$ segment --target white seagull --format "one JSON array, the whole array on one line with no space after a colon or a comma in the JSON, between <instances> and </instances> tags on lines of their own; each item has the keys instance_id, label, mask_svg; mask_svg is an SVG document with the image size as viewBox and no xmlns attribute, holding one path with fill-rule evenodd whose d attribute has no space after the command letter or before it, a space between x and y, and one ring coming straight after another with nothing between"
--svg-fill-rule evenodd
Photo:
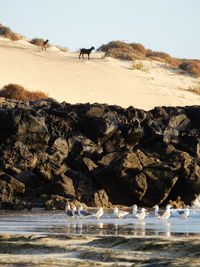
<instances>
[{"instance_id":1,"label":"white seagull","mask_svg":"<svg viewBox=\"0 0 200 267\"><path fill-rule=\"evenodd\" d=\"M104 214L103 209L101 206L96 212L92 213L92 216L94 216L99 219L100 219L100 217Z\"/></svg>"},{"instance_id":2,"label":"white seagull","mask_svg":"<svg viewBox=\"0 0 200 267\"><path fill-rule=\"evenodd\" d=\"M166 210L161 214L163 215L159 215L158 218L162 219L164 222L164 220L167 221L167 220L170 216L170 211L171 205L168 204L166 207Z\"/></svg>"},{"instance_id":3,"label":"white seagull","mask_svg":"<svg viewBox=\"0 0 200 267\"><path fill-rule=\"evenodd\" d=\"M133 208L132 211L133 216L137 217L136 216L138 211L137 209L137 205L135 204L131 207Z\"/></svg>"},{"instance_id":4,"label":"white seagull","mask_svg":"<svg viewBox=\"0 0 200 267\"><path fill-rule=\"evenodd\" d=\"M187 219L187 217L188 217L190 212L189 211L189 207L188 204L185 208L185 211L184 209L183 213L180 214L183 219Z\"/></svg>"},{"instance_id":5,"label":"white seagull","mask_svg":"<svg viewBox=\"0 0 200 267\"><path fill-rule=\"evenodd\" d=\"M140 212L136 214L136 216L139 220L143 220L144 219L146 215L145 208L142 208Z\"/></svg>"},{"instance_id":6,"label":"white seagull","mask_svg":"<svg viewBox=\"0 0 200 267\"><path fill-rule=\"evenodd\" d=\"M160 206L156 205L154 207L154 212L151 214L155 217L157 217L162 215L164 213L161 211L159 211L159 207Z\"/></svg>"},{"instance_id":7,"label":"white seagull","mask_svg":"<svg viewBox=\"0 0 200 267\"><path fill-rule=\"evenodd\" d=\"M65 209L65 212L67 216L72 217L73 215L72 210L71 212L70 204L68 204Z\"/></svg>"},{"instance_id":8,"label":"white seagull","mask_svg":"<svg viewBox=\"0 0 200 267\"><path fill-rule=\"evenodd\" d=\"M118 210L117 206L116 208L115 206L113 214L117 217L121 219L122 218L126 215L130 214L128 213L130 212Z\"/></svg>"},{"instance_id":9,"label":"white seagull","mask_svg":"<svg viewBox=\"0 0 200 267\"><path fill-rule=\"evenodd\" d=\"M176 217L180 217L180 215L183 219L187 219L187 216L188 218L190 211L189 212L189 207L190 206L186 205L185 209L172 209L171 212L171 216Z\"/></svg>"},{"instance_id":10,"label":"white seagull","mask_svg":"<svg viewBox=\"0 0 200 267\"><path fill-rule=\"evenodd\" d=\"M124 218L135 218L138 210L137 211L137 206L135 203L132 207L132 213L130 214L125 215Z\"/></svg>"},{"instance_id":11,"label":"white seagull","mask_svg":"<svg viewBox=\"0 0 200 267\"><path fill-rule=\"evenodd\" d=\"M86 217L87 216L94 215L90 212L84 211L81 205L79 205L78 208L78 215L82 217Z\"/></svg>"}]
</instances>

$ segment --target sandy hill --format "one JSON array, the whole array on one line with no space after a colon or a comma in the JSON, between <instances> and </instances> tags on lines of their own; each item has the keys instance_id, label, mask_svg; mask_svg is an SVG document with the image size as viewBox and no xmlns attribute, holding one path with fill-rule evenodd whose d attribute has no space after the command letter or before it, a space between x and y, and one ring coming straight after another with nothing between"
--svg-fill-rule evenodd
<instances>
[{"instance_id":1,"label":"sandy hill","mask_svg":"<svg viewBox=\"0 0 200 267\"><path fill-rule=\"evenodd\" d=\"M12 41L6 38L0 37L0 72L1 76L0 83L0 87L10 83L15 83L23 86L27 89L34 90L40 90L59 101L65 101L71 103L84 103L88 102L93 103L97 102L111 104L116 104L125 107L131 106L148 110L156 106L175 106L196 105L200 105L200 96L188 91L188 87L197 85L200 80L187 75L179 74L177 70L170 69L165 64L155 61L144 61L142 62L149 71L148 73L138 70L130 69L133 63L109 58L103 58L101 53L93 53L90 60L78 60L78 53L63 53L55 47L48 48L46 52L42 51L39 47L31 44L26 40Z\"/></svg>"}]
</instances>

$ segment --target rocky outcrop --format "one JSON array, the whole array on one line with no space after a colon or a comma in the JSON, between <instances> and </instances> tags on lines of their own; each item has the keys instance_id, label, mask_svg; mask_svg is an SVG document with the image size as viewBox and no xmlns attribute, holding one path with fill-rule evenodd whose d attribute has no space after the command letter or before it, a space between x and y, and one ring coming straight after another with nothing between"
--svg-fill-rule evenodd
<instances>
[{"instance_id":1,"label":"rocky outcrop","mask_svg":"<svg viewBox=\"0 0 200 267\"><path fill-rule=\"evenodd\" d=\"M164 204L171 200L175 200L179 196L184 202L189 204L200 192L200 106L172 107L157 107L149 111L139 110L132 107L125 109L118 106L111 106L104 104L81 104L71 105L64 102L59 103L52 99L43 99L38 101L23 102L5 101L0 103L0 208L24 209L36 206L48 208L64 208L67 202L84 203L90 206L104 206L108 207L114 204L131 205L135 203L139 205L150 206L157 204Z\"/></svg>"}]
</instances>

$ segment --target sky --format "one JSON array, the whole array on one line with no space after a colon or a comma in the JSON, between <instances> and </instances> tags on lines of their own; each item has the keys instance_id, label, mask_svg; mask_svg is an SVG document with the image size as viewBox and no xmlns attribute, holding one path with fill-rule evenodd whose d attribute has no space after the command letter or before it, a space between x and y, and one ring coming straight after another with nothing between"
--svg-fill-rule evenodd
<instances>
[{"instance_id":1,"label":"sky","mask_svg":"<svg viewBox=\"0 0 200 267\"><path fill-rule=\"evenodd\" d=\"M174 57L181 58L193 58L200 59L200 0L100 0L102 1L93 0L2 0L0 11L0 23L11 28L14 32L19 33L30 39L37 38L49 39L50 44L66 47L71 51L75 51L83 47L88 48L92 46L98 48L102 45L114 40L129 42L139 43L145 46L145 48L167 53Z\"/></svg>"}]
</instances>

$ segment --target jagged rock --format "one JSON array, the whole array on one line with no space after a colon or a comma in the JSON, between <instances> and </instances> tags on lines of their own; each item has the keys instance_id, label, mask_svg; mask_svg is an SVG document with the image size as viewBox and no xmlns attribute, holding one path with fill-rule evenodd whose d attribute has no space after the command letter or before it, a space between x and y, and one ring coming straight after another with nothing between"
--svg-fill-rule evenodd
<instances>
[{"instance_id":1,"label":"jagged rock","mask_svg":"<svg viewBox=\"0 0 200 267\"><path fill-rule=\"evenodd\" d=\"M75 197L75 190L73 184L72 179L63 175L59 175L61 176L56 176L54 180L50 182L42 188L42 193L48 195L58 195L66 197L71 198Z\"/></svg>"},{"instance_id":2,"label":"jagged rock","mask_svg":"<svg viewBox=\"0 0 200 267\"><path fill-rule=\"evenodd\" d=\"M28 187L34 189L39 187L42 186L42 182L40 178L35 174L30 171L26 170L25 170L20 173L15 175L15 178L19 181L25 185L25 187Z\"/></svg>"},{"instance_id":3,"label":"jagged rock","mask_svg":"<svg viewBox=\"0 0 200 267\"><path fill-rule=\"evenodd\" d=\"M110 203L107 195L104 189L100 190L98 190L98 191L94 193L94 206L100 207L104 206L102 207L111 207L111 203Z\"/></svg>"},{"instance_id":4,"label":"jagged rock","mask_svg":"<svg viewBox=\"0 0 200 267\"><path fill-rule=\"evenodd\" d=\"M8 175L2 172L0 174L0 180L5 181L10 185L14 192L15 191L16 193L20 193L23 194L25 191L25 185L21 182L11 176Z\"/></svg>"},{"instance_id":5,"label":"jagged rock","mask_svg":"<svg viewBox=\"0 0 200 267\"><path fill-rule=\"evenodd\" d=\"M34 116L27 111L27 112L23 111L21 115L21 118L19 122L16 126L17 127L16 132L16 138L20 141L25 144L30 148L28 149L46 149L50 136L47 127L45 123L45 118L41 116L38 114Z\"/></svg>"},{"instance_id":6,"label":"jagged rock","mask_svg":"<svg viewBox=\"0 0 200 267\"><path fill-rule=\"evenodd\" d=\"M171 200L176 200L179 195L188 205L200 192L200 106L174 107L157 107L149 111L140 110L133 107L125 108L103 104L81 104L71 105L65 102L60 103L52 99L44 99L29 102L3 101L0 105L0 168L1 172L0 179L0 208L15 208L20 209L38 206L51 209L56 208L64 209L64 199L67 198L69 202L77 203L81 202L91 206L109 206L113 204L131 205L135 203L139 205L151 206L155 204L165 204Z\"/></svg>"},{"instance_id":7,"label":"jagged rock","mask_svg":"<svg viewBox=\"0 0 200 267\"><path fill-rule=\"evenodd\" d=\"M14 193L11 185L5 181L4 180L0 180L0 209L13 209L14 205Z\"/></svg>"}]
</instances>

